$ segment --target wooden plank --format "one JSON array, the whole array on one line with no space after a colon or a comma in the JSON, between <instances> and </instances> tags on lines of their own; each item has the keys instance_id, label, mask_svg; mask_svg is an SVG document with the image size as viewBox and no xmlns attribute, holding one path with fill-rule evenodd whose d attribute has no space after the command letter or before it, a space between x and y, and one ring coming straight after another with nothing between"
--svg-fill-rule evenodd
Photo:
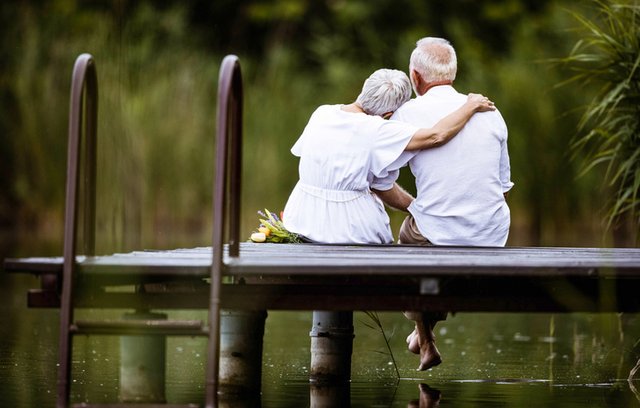
<instances>
[{"instance_id":1,"label":"wooden plank","mask_svg":"<svg viewBox=\"0 0 640 408\"><path fill-rule=\"evenodd\" d=\"M382 274L395 275L404 274L423 275L524 276L640 276L640 249L610 248L546 248L516 247L498 248L422 247L393 245L349 246L304 244L262 244L242 243L240 258L225 257L226 266L225 273L233 276L256 275L378 275ZM126 254L91 257L78 257L79 271L88 275L182 277L204 278L209 276L209 267L211 260L210 247L169 251L138 251ZM24 258L5 260L5 267L9 272L50 273L59 273L62 258Z\"/></svg>"},{"instance_id":2,"label":"wooden plank","mask_svg":"<svg viewBox=\"0 0 640 408\"><path fill-rule=\"evenodd\" d=\"M161 403L143 403L133 402L129 403L121 402L119 403L78 403L72 404L72 408L200 408L200 404L183 404Z\"/></svg>"}]
</instances>

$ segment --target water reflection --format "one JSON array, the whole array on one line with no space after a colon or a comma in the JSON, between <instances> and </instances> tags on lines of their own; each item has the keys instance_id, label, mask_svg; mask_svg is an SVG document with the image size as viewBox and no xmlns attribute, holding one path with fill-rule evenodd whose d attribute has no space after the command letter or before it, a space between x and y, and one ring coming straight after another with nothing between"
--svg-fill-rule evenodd
<instances>
[{"instance_id":1,"label":"water reflection","mask_svg":"<svg viewBox=\"0 0 640 408\"><path fill-rule=\"evenodd\" d=\"M310 407L315 408L350 407L350 401L351 397L350 388L350 383L342 384L329 385L325 384L321 385L315 384L310 384Z\"/></svg>"},{"instance_id":2,"label":"water reflection","mask_svg":"<svg viewBox=\"0 0 640 408\"><path fill-rule=\"evenodd\" d=\"M489 407L501 406L624 407L639 406L638 380L627 382L628 375L640 356L640 315L590 314L459 314L443 324L438 333L444 359L443 364L426 372L415 372L415 356L407 351L403 336L411 324L398 313L380 313L382 322L387 333L396 333L389 338L402 377L398 382L381 334L366 327L366 316L360 313L354 315L355 337L352 364L352 381L345 386L321 387L309 384L309 373L311 313L271 312L266 322L263 361L262 394L258 396L223 398L220 406L277 408L292 407L381 407L434 406ZM25 297L27 289L40 283L30 276L10 276L0 271L0 377L0 406L26 408L54 405L55 398L58 310L26 309ZM74 402L108 403L116 401L119 394L119 340L115 337L79 337L74 351L73 362L74 381L72 390ZM170 338L167 343L166 397L170 403L203 403L206 344L202 338ZM202 312L183 311L178 319L202 319Z\"/></svg>"},{"instance_id":3,"label":"water reflection","mask_svg":"<svg viewBox=\"0 0 640 408\"><path fill-rule=\"evenodd\" d=\"M259 408L262 406L261 397L262 396L258 393L239 394L220 395L218 403L218 408Z\"/></svg>"},{"instance_id":4,"label":"water reflection","mask_svg":"<svg viewBox=\"0 0 640 408\"><path fill-rule=\"evenodd\" d=\"M426 384L422 383L418 385L420 396L418 400L409 401L408 408L432 408L439 407L441 396L441 392L438 390L430 387Z\"/></svg>"},{"instance_id":5,"label":"water reflection","mask_svg":"<svg viewBox=\"0 0 640 408\"><path fill-rule=\"evenodd\" d=\"M411 380L402 380L394 384L384 383L353 383L349 385L324 386L319 387L306 381L296 381L283 383L277 394L268 393L270 396L255 396L251 398L240 396L223 398L219 406L224 408L231 407L279 408L290 407L335 408L384 407L411 408L433 408L442 406L457 407L492 408L497 406L520 407L559 406L564 408L605 407L616 408L637 406L636 398L623 381L593 384L552 384L544 380L525 380L487 381L437 381L432 384Z\"/></svg>"},{"instance_id":6,"label":"water reflection","mask_svg":"<svg viewBox=\"0 0 640 408\"><path fill-rule=\"evenodd\" d=\"M627 380L630 389L637 399L639 403L640 401L640 391L638 391L635 385L635 378L636 374L640 369L640 358L639 358L636 364L631 370L629 374L629 376Z\"/></svg>"},{"instance_id":7,"label":"water reflection","mask_svg":"<svg viewBox=\"0 0 640 408\"><path fill-rule=\"evenodd\" d=\"M434 381L432 384L413 380L402 380L396 385L384 383L352 383L350 395L342 392L348 388L325 388L320 395L312 385L305 381L287 383L275 394L262 398L262 408L279 407L349 408L370 407L422 408L443 406L456 407L492 408L497 406L522 407L554 406L569 407L609 407L613 408L637 406L637 400L624 381L584 384L552 384L544 380L484 381Z\"/></svg>"}]
</instances>

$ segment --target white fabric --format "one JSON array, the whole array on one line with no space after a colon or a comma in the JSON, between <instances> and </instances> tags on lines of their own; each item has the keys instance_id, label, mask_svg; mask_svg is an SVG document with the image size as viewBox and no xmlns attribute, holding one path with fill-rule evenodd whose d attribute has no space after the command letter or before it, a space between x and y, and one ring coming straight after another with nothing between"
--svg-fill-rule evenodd
<instances>
[{"instance_id":1,"label":"white fabric","mask_svg":"<svg viewBox=\"0 0 640 408\"><path fill-rule=\"evenodd\" d=\"M498 110L475 114L459 133L449 142L441 147L417 152L405 152L398 161L391 166L392 171L408 162L416 179L417 199L408 207L422 235L436 245L504 246L507 241L510 223L510 212L503 194L514 186L510 179L510 166L507 148L507 127ZM425 94L409 101L396 111L392 118L421 127L432 127L442 118L464 104L468 96L458 93L452 86L438 86L431 89Z\"/></svg>"},{"instance_id":2,"label":"white fabric","mask_svg":"<svg viewBox=\"0 0 640 408\"><path fill-rule=\"evenodd\" d=\"M283 220L285 227L314 241L326 243L391 243L393 239L389 224L389 219L382 203L369 189L374 188L382 191L389 190L397 177L397 171L389 171L385 168L395 161L406 147L417 128L408 124L385 120L380 117L343 111L340 105L322 105L313 113L301 136L291 149L293 154L300 157L299 170L300 180L294 188L284 209Z\"/></svg>"}]
</instances>

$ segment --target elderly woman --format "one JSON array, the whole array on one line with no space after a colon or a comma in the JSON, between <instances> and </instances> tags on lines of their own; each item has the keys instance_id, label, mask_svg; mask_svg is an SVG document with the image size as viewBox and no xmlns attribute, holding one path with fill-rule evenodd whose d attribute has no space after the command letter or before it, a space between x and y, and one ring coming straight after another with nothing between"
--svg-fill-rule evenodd
<instances>
[{"instance_id":1,"label":"elderly woman","mask_svg":"<svg viewBox=\"0 0 640 408\"><path fill-rule=\"evenodd\" d=\"M410 203L395 182L395 174L391 174L385 169L398 158L403 151L427 149L445 144L458 133L475 112L494 110L493 103L481 95L470 94L466 103L459 109L443 119L432 128L420 128L396 121L384 120L411 97L411 85L407 75L397 70L381 69L374 72L365 82L356 102L346 105L323 105L316 109L300 137L290 151L300 158L299 179L290 196L284 210L283 221L286 228L315 242L326 243L366 243L377 244L394 242L388 217L381 199L391 206L405 211Z\"/></svg>"}]
</instances>

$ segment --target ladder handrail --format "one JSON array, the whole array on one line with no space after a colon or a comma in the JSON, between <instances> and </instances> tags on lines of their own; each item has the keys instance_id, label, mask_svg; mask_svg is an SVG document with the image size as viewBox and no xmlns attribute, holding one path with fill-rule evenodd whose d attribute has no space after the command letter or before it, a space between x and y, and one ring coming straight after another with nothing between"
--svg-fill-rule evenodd
<instances>
[{"instance_id":1,"label":"ladder handrail","mask_svg":"<svg viewBox=\"0 0 640 408\"><path fill-rule=\"evenodd\" d=\"M228 55L223 59L219 74L217 104L216 167L213 190L213 235L210 306L209 311L209 334L206 382L206 408L214 408L217 404L217 397L219 373L220 323L220 295L223 264L223 250L225 231L225 216L228 215L228 230L229 256L237 257L239 253L240 202L242 155L242 80L239 59L234 55Z\"/></svg>"},{"instance_id":2,"label":"ladder handrail","mask_svg":"<svg viewBox=\"0 0 640 408\"><path fill-rule=\"evenodd\" d=\"M80 167L82 143L82 132L85 136L84 153L84 167L82 172L84 215L83 225L84 231L84 238L83 250L86 255L95 255L95 210L96 148L98 93L96 68L92 55L84 53L80 55L75 62L72 77L68 132L67 163L64 232L62 289L61 294L59 360L57 387L57 408L67 407L69 402L71 358L71 342L70 325L73 319L73 310L72 299L74 284L73 276L76 262L77 229L79 198Z\"/></svg>"},{"instance_id":3,"label":"ladder handrail","mask_svg":"<svg viewBox=\"0 0 640 408\"><path fill-rule=\"evenodd\" d=\"M95 255L96 154L98 91L95 62L90 54L82 54L75 61L72 78L67 157L67 176L66 187L62 286L61 297L59 359L57 393L57 408L67 408L70 398L71 348L71 324L73 320L73 295L77 245L79 194L79 182L82 187L84 216L83 223L83 252L87 255ZM225 57L220 68L218 94L216 152L216 166L213 189L213 231L209 325L208 360L206 378L206 406L214 408L217 404L219 365L220 319L220 294L223 265L223 248L228 224L229 256L239 256L240 202L242 159L242 80L238 56L230 55ZM83 169L80 168L81 152L84 152ZM82 142L82 132L85 136L84 146Z\"/></svg>"}]
</instances>

